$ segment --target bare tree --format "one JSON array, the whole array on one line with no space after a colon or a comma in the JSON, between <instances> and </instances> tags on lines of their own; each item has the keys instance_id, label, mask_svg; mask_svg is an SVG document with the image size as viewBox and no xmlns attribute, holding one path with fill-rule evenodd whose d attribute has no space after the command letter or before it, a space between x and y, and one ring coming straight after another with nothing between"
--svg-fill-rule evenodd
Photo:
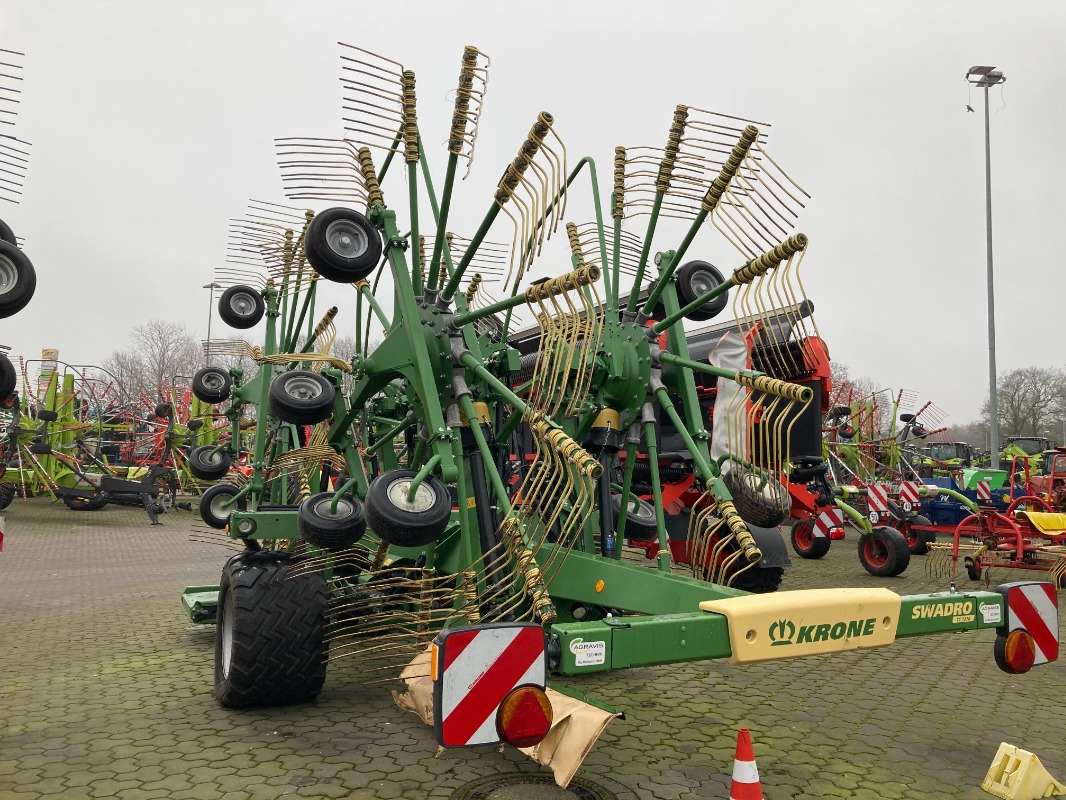
<instances>
[{"instance_id":1,"label":"bare tree","mask_svg":"<svg viewBox=\"0 0 1066 800\"><path fill-rule=\"evenodd\" d=\"M1000 432L1004 436L1041 436L1056 429L1063 417L1064 401L1066 397L1066 374L1060 369L1031 366L1010 371L999 379L997 387ZM988 404L986 400L983 410L984 419L988 419Z\"/></svg>"},{"instance_id":2,"label":"bare tree","mask_svg":"<svg viewBox=\"0 0 1066 800\"><path fill-rule=\"evenodd\" d=\"M198 343L183 324L155 319L132 329L130 336L131 346L127 349L115 351L103 362L104 368L114 375L118 383L117 392L123 403L134 402L144 394L155 401L170 385L176 375L191 375L200 365L202 359Z\"/></svg>"}]
</instances>

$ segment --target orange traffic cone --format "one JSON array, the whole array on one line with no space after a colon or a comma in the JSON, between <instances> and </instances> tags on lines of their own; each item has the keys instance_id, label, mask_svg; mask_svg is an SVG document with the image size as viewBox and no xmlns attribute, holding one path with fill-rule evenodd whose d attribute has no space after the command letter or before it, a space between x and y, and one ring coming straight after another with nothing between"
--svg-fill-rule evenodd
<instances>
[{"instance_id":1,"label":"orange traffic cone","mask_svg":"<svg viewBox=\"0 0 1066 800\"><path fill-rule=\"evenodd\" d=\"M754 756L750 734L748 729L739 729L730 794L730 800L763 800L763 795L757 767Z\"/></svg>"}]
</instances>

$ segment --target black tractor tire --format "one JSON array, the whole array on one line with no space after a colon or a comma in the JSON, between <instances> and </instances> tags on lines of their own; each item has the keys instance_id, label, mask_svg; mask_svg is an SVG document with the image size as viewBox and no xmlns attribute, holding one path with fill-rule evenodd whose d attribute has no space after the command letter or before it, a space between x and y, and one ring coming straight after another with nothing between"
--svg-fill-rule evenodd
<instances>
[{"instance_id":1,"label":"black tractor tire","mask_svg":"<svg viewBox=\"0 0 1066 800\"><path fill-rule=\"evenodd\" d=\"M308 262L325 279L340 283L350 283L363 279L375 269L381 257L382 245L380 234L366 216L350 208L335 207L316 214L305 230L304 245Z\"/></svg>"},{"instance_id":2,"label":"black tractor tire","mask_svg":"<svg viewBox=\"0 0 1066 800\"><path fill-rule=\"evenodd\" d=\"M931 521L926 517L922 515L916 515L907 520L899 522L899 530L903 535L907 542L911 555L926 555L929 551L929 544L931 540L923 533L913 531L911 525L927 526L931 525Z\"/></svg>"},{"instance_id":3,"label":"black tractor tire","mask_svg":"<svg viewBox=\"0 0 1066 800\"><path fill-rule=\"evenodd\" d=\"M759 473L734 465L722 478L733 499L734 506L741 517L747 524L760 527L773 528L782 524L789 516L791 503L789 492L776 478L767 477L765 486L758 488L764 478Z\"/></svg>"},{"instance_id":4,"label":"black tractor tire","mask_svg":"<svg viewBox=\"0 0 1066 800\"><path fill-rule=\"evenodd\" d=\"M203 445L190 449L188 456L188 463L189 469L193 476L201 480L218 480L225 476L229 471L232 462L230 453L225 449L219 449L217 445Z\"/></svg>"},{"instance_id":5,"label":"black tractor tire","mask_svg":"<svg viewBox=\"0 0 1066 800\"><path fill-rule=\"evenodd\" d=\"M696 300L707 292L726 282L721 272L713 265L706 261L694 260L683 265L677 270L676 281L678 297L681 306L684 307ZM686 318L696 321L709 320L721 313L728 304L728 289L726 291L689 313Z\"/></svg>"},{"instance_id":6,"label":"black tractor tire","mask_svg":"<svg viewBox=\"0 0 1066 800\"><path fill-rule=\"evenodd\" d=\"M14 484L6 483L0 483L0 510L7 508L11 503L16 495L17 489Z\"/></svg>"},{"instance_id":7,"label":"black tractor tire","mask_svg":"<svg viewBox=\"0 0 1066 800\"><path fill-rule=\"evenodd\" d=\"M252 287L245 285L235 285L225 290L219 299L218 310L220 318L230 326L239 329L248 329L254 327L262 318L265 312L265 302L260 292Z\"/></svg>"},{"instance_id":8,"label":"black tractor tire","mask_svg":"<svg viewBox=\"0 0 1066 800\"><path fill-rule=\"evenodd\" d=\"M203 427L204 421L199 418L190 419L186 426L188 430L193 432L197 431Z\"/></svg>"},{"instance_id":9,"label":"black tractor tire","mask_svg":"<svg viewBox=\"0 0 1066 800\"><path fill-rule=\"evenodd\" d=\"M17 385L17 373L14 366L6 354L0 352L0 398L8 398L16 391Z\"/></svg>"},{"instance_id":10,"label":"black tractor tire","mask_svg":"<svg viewBox=\"0 0 1066 800\"><path fill-rule=\"evenodd\" d=\"M14 246L17 246L17 239L12 229L2 220L0 220L0 241L6 242Z\"/></svg>"},{"instance_id":11,"label":"black tractor tire","mask_svg":"<svg viewBox=\"0 0 1066 800\"><path fill-rule=\"evenodd\" d=\"M328 419L333 412L336 391L334 385L325 377L318 373L297 369L283 372L271 381L269 389L269 404L270 412L281 421L298 425L313 425Z\"/></svg>"},{"instance_id":12,"label":"black tractor tire","mask_svg":"<svg viewBox=\"0 0 1066 800\"><path fill-rule=\"evenodd\" d=\"M64 503L69 509L77 511L96 511L102 509L108 504L108 499L102 496L90 497L83 497L68 495L63 495L62 499Z\"/></svg>"},{"instance_id":13,"label":"black tractor tire","mask_svg":"<svg viewBox=\"0 0 1066 800\"><path fill-rule=\"evenodd\" d=\"M428 476L419 487L414 503L407 504L406 495L411 482L417 473L413 470L397 469L379 475L369 486L365 506L365 514L368 527L380 538L393 545L404 547L416 547L425 545L437 539L449 524L451 512L451 498L447 487L435 476Z\"/></svg>"},{"instance_id":14,"label":"black tractor tire","mask_svg":"<svg viewBox=\"0 0 1066 800\"><path fill-rule=\"evenodd\" d=\"M34 442L29 445L29 452L35 455L50 455L52 452L52 448L50 444L41 442Z\"/></svg>"},{"instance_id":15,"label":"black tractor tire","mask_svg":"<svg viewBox=\"0 0 1066 800\"><path fill-rule=\"evenodd\" d=\"M762 568L755 566L737 575L730 585L734 588L749 592L762 594L776 592L782 583L784 572L784 567L768 567Z\"/></svg>"},{"instance_id":16,"label":"black tractor tire","mask_svg":"<svg viewBox=\"0 0 1066 800\"><path fill-rule=\"evenodd\" d=\"M213 404L221 403L228 399L230 395L233 381L228 371L217 367L206 367L199 370L193 375L192 384L192 391L195 397L204 403Z\"/></svg>"},{"instance_id":17,"label":"black tractor tire","mask_svg":"<svg viewBox=\"0 0 1066 800\"><path fill-rule=\"evenodd\" d=\"M860 562L867 572L877 577L894 577L906 570L910 560L910 553L905 537L896 529L886 526L873 527L873 534L862 533L858 543L858 554Z\"/></svg>"},{"instance_id":18,"label":"black tractor tire","mask_svg":"<svg viewBox=\"0 0 1066 800\"><path fill-rule=\"evenodd\" d=\"M802 558L807 559L820 559L828 553L831 545L831 541L828 536L814 536L815 524L814 519L796 519L791 526L791 541L794 552Z\"/></svg>"},{"instance_id":19,"label":"black tractor tire","mask_svg":"<svg viewBox=\"0 0 1066 800\"><path fill-rule=\"evenodd\" d=\"M155 416L161 419L169 418L173 412L173 407L171 403L160 403L155 406L154 411Z\"/></svg>"},{"instance_id":20,"label":"black tractor tire","mask_svg":"<svg viewBox=\"0 0 1066 800\"><path fill-rule=\"evenodd\" d=\"M653 539L657 537L657 527L655 509L651 504L635 495L630 493L626 514L625 537L640 540ZM611 501L613 512L613 518L617 520L621 516L622 502L622 494L612 494Z\"/></svg>"},{"instance_id":21,"label":"black tractor tire","mask_svg":"<svg viewBox=\"0 0 1066 800\"><path fill-rule=\"evenodd\" d=\"M215 668L215 696L221 705L231 708L274 706L311 701L321 692L326 672L327 589L324 574L316 569L293 574L294 563L286 553L263 551L237 554L226 564L221 577L216 624Z\"/></svg>"},{"instance_id":22,"label":"black tractor tire","mask_svg":"<svg viewBox=\"0 0 1066 800\"><path fill-rule=\"evenodd\" d=\"M15 244L5 241L0 241L0 318L10 317L26 306L33 296L36 286L36 273L30 260Z\"/></svg>"},{"instance_id":23,"label":"black tractor tire","mask_svg":"<svg viewBox=\"0 0 1066 800\"><path fill-rule=\"evenodd\" d=\"M233 512L246 510L247 504L244 498L229 506L223 508L222 504L239 493L239 488L229 483L218 483L206 489L200 498L198 508L202 521L209 526L218 529L225 529Z\"/></svg>"},{"instance_id":24,"label":"black tractor tire","mask_svg":"<svg viewBox=\"0 0 1066 800\"><path fill-rule=\"evenodd\" d=\"M976 563L971 559L967 559L964 563L968 578L972 581L977 582L981 580L983 576L981 565Z\"/></svg>"},{"instance_id":25,"label":"black tractor tire","mask_svg":"<svg viewBox=\"0 0 1066 800\"><path fill-rule=\"evenodd\" d=\"M334 492L324 492L310 496L299 505L297 513L297 528L304 540L313 545L333 551L340 551L352 547L365 533L367 526L364 505L359 499L349 494L342 495L337 503L336 515L330 511L334 496Z\"/></svg>"}]
</instances>

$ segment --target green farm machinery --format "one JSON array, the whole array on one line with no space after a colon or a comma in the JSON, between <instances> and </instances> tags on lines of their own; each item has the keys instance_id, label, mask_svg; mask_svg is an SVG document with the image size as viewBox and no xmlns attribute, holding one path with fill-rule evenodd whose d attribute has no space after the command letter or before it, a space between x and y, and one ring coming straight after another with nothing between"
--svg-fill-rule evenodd
<instances>
[{"instance_id":1,"label":"green farm machinery","mask_svg":"<svg viewBox=\"0 0 1066 800\"><path fill-rule=\"evenodd\" d=\"M369 680L406 680L412 693L455 672L453 654L480 635L531 643L530 660L565 675L698 659L729 658L736 663L889 644L895 637L997 626L1007 642L1007 594L975 591L949 598L973 613L944 615L944 595L901 597L886 590L747 594L732 585L759 564L790 509L791 435L812 399L811 389L780 378L800 371L817 336L798 274L808 238L792 229L805 195L765 151L765 125L677 105L663 148L616 148L608 196L591 157L570 164L550 113L539 113L504 172L472 237L450 232L458 172L472 162L487 78L487 58L473 46L463 52L439 193L419 133L414 72L358 48L344 45L345 137L279 139L279 159L289 200L342 203L313 214L288 205L263 206L233 227L242 253L260 266L219 272L231 284L219 303L221 317L239 329L266 323L260 347L236 340L222 346L257 365L197 373L193 390L225 406L232 433L225 444L205 444L189 453L194 475L219 480L201 499L201 515L242 547L225 565L219 587L189 587L182 600L195 622L216 622L215 695L231 708L305 701L320 693L328 658L357 657ZM694 475L684 571L672 562L661 494L660 435L664 419L680 440ZM503 740L528 746L549 733L552 703L523 694L509 709L533 722L522 736L500 720L489 736L459 733L446 709L437 706L437 739L449 745ZM732 293L741 357L729 366L691 359L683 319L708 320L722 311ZM357 354L348 360L330 354L341 311L314 314L320 279L352 287ZM712 228L737 249L738 265L728 276L689 254L701 233ZM635 525L660 545L651 566L632 563L626 552ZM566 265L557 276L528 281L541 252ZM697 381L714 387L713 421L700 403ZM487 241L495 222L508 229L509 248ZM638 465L651 489L646 499L632 492ZM669 235L667 220L679 226L669 249L652 245ZM590 221L566 221L582 203ZM520 337L537 345L523 355L513 344ZM762 372L746 368L747 356L757 352ZM385 330L382 342L371 345L371 327Z\"/></svg>"}]
</instances>

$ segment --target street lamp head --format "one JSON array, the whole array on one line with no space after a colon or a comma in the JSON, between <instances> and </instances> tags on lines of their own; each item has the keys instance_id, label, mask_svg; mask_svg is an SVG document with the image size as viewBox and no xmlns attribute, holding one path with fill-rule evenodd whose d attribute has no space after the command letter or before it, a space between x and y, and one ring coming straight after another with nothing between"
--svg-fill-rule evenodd
<instances>
[{"instance_id":1,"label":"street lamp head","mask_svg":"<svg viewBox=\"0 0 1066 800\"><path fill-rule=\"evenodd\" d=\"M202 288L214 289L221 288L221 285L215 282L203 285Z\"/></svg>"},{"instance_id":2,"label":"street lamp head","mask_svg":"<svg viewBox=\"0 0 1066 800\"><path fill-rule=\"evenodd\" d=\"M971 66L967 73L966 79L970 84L981 88L985 88L1005 82L1006 78L1001 71L992 66Z\"/></svg>"}]
</instances>

